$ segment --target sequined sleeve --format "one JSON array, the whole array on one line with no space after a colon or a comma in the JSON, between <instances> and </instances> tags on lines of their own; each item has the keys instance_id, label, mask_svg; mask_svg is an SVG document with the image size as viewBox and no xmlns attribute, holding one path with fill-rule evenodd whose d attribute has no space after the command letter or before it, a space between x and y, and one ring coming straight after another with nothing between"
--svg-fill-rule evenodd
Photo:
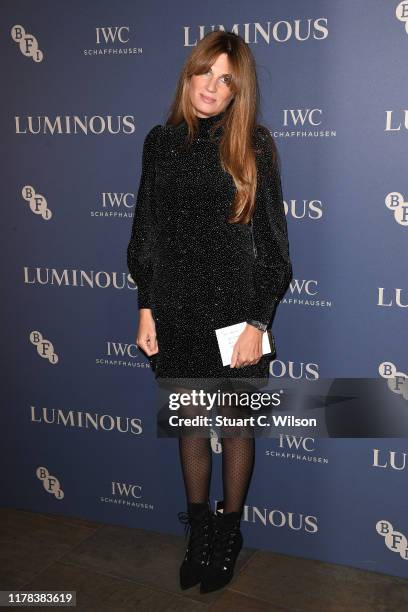
<instances>
[{"instance_id":1,"label":"sequined sleeve","mask_svg":"<svg viewBox=\"0 0 408 612\"><path fill-rule=\"evenodd\" d=\"M270 323L278 303L286 291L292 277L292 268L289 251L287 224L283 200L280 171L277 161L272 164L272 154L271 137L266 128L259 126L257 133L257 138L261 151L258 168L258 183L253 224L254 238L257 250L257 256L254 262L253 272L254 286L255 291L250 315L252 319L268 324Z\"/></svg>"},{"instance_id":2,"label":"sequined sleeve","mask_svg":"<svg viewBox=\"0 0 408 612\"><path fill-rule=\"evenodd\" d=\"M155 160L157 151L158 137L162 125L156 125L147 134L144 141L142 157L142 168L134 214L130 240L127 249L127 263L130 274L138 288L138 308L152 308L151 284L153 271L153 250L157 237L157 221L155 216L154 195L155 171Z\"/></svg>"}]
</instances>

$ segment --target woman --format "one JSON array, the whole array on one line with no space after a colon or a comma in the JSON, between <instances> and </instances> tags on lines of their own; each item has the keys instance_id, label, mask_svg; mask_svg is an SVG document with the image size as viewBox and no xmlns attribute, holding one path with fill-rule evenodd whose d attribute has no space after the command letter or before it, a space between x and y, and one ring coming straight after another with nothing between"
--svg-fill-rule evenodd
<instances>
[{"instance_id":1,"label":"woman","mask_svg":"<svg viewBox=\"0 0 408 612\"><path fill-rule=\"evenodd\" d=\"M259 96L254 58L243 39L231 32L218 31L207 34L194 48L181 73L173 104L166 125L155 125L145 137L142 162L142 171L128 253L128 269L138 288L139 319L136 343L149 358L156 378L211 378L268 379L271 355L262 355L262 334L271 321L277 304L287 288L292 272L276 147L268 129L255 123ZM201 582L201 593L219 589L231 580L236 559L242 546L240 521L254 460L254 438L228 437L222 440L223 501L214 516L210 511L209 492L211 469L211 446L209 437L179 437L179 448L187 500L187 513L180 513L180 519L189 523L190 537L180 572L180 584L183 590ZM247 322L234 346L231 365L223 367L214 329L240 322Z\"/></svg>"}]
</instances>

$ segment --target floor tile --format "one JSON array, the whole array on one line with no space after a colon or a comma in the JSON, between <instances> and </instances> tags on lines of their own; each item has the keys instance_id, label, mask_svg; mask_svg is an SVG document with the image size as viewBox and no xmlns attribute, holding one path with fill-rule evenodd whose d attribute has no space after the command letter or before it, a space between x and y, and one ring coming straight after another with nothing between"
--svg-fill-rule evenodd
<instances>
[{"instance_id":1,"label":"floor tile","mask_svg":"<svg viewBox=\"0 0 408 612\"><path fill-rule=\"evenodd\" d=\"M47 567L95 532L95 528L86 525L67 522L56 519L52 520L39 514L24 512L7 508L0 508L0 583L3 589L16 589L30 580Z\"/></svg>"},{"instance_id":2,"label":"floor tile","mask_svg":"<svg viewBox=\"0 0 408 612\"><path fill-rule=\"evenodd\" d=\"M64 562L75 564L117 577L133 580L141 584L154 588L158 585L165 590L209 604L221 595L221 591L203 595L199 594L199 585L187 591L181 591L179 585L179 568L185 552L186 540L182 537L117 526L105 526L78 546L64 557ZM236 574L255 552L251 549L242 549L236 567Z\"/></svg>"},{"instance_id":3,"label":"floor tile","mask_svg":"<svg viewBox=\"0 0 408 612\"><path fill-rule=\"evenodd\" d=\"M234 590L277 605L301 612L349 612L353 611L364 612L392 612L408 610L408 580L349 567L300 558L263 551L256 551L234 583Z\"/></svg>"},{"instance_id":4,"label":"floor tile","mask_svg":"<svg viewBox=\"0 0 408 612\"><path fill-rule=\"evenodd\" d=\"M77 606L71 610L89 612L116 612L122 610L134 610L138 612L204 612L208 609L207 605L157 589L152 589L132 581L116 578L74 565L57 562L39 575L24 588L32 590L59 590L75 590L77 594ZM41 607L42 610L61 610L61 608L53 607Z\"/></svg>"},{"instance_id":5,"label":"floor tile","mask_svg":"<svg viewBox=\"0 0 408 612\"><path fill-rule=\"evenodd\" d=\"M280 606L276 606L268 602L262 601L256 598L250 597L232 590L227 589L217 601L209 607L210 612L231 612L229 611L238 612L288 612L288 609Z\"/></svg>"}]
</instances>

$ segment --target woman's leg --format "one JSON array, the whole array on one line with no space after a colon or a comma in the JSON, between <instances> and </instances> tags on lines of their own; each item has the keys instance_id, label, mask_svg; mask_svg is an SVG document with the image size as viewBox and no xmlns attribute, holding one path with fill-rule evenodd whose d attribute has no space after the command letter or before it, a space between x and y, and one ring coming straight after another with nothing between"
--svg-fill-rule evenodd
<instances>
[{"instance_id":1,"label":"woman's leg","mask_svg":"<svg viewBox=\"0 0 408 612\"><path fill-rule=\"evenodd\" d=\"M242 409L239 403L239 398L234 402L233 394L228 401L228 406L225 400L219 408L219 413L226 419L226 423L221 426L222 452L222 474L224 499L221 505L222 512L217 511L214 518L213 525L214 529L209 562L203 573L200 590L204 592L214 591L228 584L232 578L235 564L243 544L243 540L240 525L243 508L254 465L255 444L252 425L240 427L241 418L248 416L248 411ZM239 419L236 426L234 419ZM229 390L236 391L234 386Z\"/></svg>"},{"instance_id":2,"label":"woman's leg","mask_svg":"<svg viewBox=\"0 0 408 612\"><path fill-rule=\"evenodd\" d=\"M245 381L232 381L225 383L224 388L226 392L223 403L219 408L221 415L228 419L227 423L221 427L220 435L222 443L222 469L224 514L235 512L241 514L253 471L255 452L254 427L249 424L245 426L235 425L233 424L254 414L249 407L240 405L241 398L240 394L244 391L247 395L251 388Z\"/></svg>"},{"instance_id":3,"label":"woman's leg","mask_svg":"<svg viewBox=\"0 0 408 612\"><path fill-rule=\"evenodd\" d=\"M178 427L179 441L179 453L187 500L188 504L207 504L209 497L209 493L212 468L212 459L211 440L208 432L205 428L198 426L184 426L182 425ZM191 403L187 403L184 400L178 411L178 416L191 419L195 417L203 414L203 409ZM184 387L177 385L177 393L182 394L186 398L191 391L190 387Z\"/></svg>"},{"instance_id":4,"label":"woman's leg","mask_svg":"<svg viewBox=\"0 0 408 612\"><path fill-rule=\"evenodd\" d=\"M179 452L186 493L187 503L207 503L209 496L209 491L212 467L212 455L210 438L179 437Z\"/></svg>"},{"instance_id":5,"label":"woman's leg","mask_svg":"<svg viewBox=\"0 0 408 612\"><path fill-rule=\"evenodd\" d=\"M222 439L222 471L224 502L224 514L236 512L241 514L249 485L253 471L255 450L255 441L253 437L243 438L234 438L226 437Z\"/></svg>"},{"instance_id":6,"label":"woman's leg","mask_svg":"<svg viewBox=\"0 0 408 612\"><path fill-rule=\"evenodd\" d=\"M190 535L184 558L180 568L180 585L183 590L189 588L200 582L203 571L207 564L209 555L212 536L212 518L209 501L209 494L212 466L212 459L211 440L208 432L203 431L201 427L193 428L180 426L179 431L179 451L187 501L187 513L179 513L179 518L189 529ZM197 409L192 405L183 405L179 410L179 416L188 417L196 416ZM185 394L189 390L180 391Z\"/></svg>"}]
</instances>

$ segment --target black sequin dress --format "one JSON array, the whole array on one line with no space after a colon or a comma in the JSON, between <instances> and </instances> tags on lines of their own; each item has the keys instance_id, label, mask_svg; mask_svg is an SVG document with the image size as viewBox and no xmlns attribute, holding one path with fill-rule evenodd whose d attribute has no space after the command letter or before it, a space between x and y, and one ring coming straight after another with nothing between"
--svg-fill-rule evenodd
<instances>
[{"instance_id":1,"label":"black sequin dress","mask_svg":"<svg viewBox=\"0 0 408 612\"><path fill-rule=\"evenodd\" d=\"M206 118L199 118L199 133L190 149L182 148L188 129L184 122L177 126L155 125L146 136L143 151L141 176L127 257L129 271L138 288L138 308L151 308L155 321L159 352L149 358L156 377L171 378L179 377L194 378L221 377L268 378L271 356L264 355L257 364L238 368L223 367L214 329L251 319L270 323L277 304L288 287L292 271L289 255L286 218L283 205L280 176L277 164L271 167L271 151L266 139L266 127L256 126L254 143L263 151L257 156L258 182L255 213L253 219L253 237L249 225L231 224L226 221L235 192L232 177L221 169L217 142L210 138L209 128L221 117L222 113ZM256 246L255 256L252 237Z\"/></svg>"}]
</instances>

